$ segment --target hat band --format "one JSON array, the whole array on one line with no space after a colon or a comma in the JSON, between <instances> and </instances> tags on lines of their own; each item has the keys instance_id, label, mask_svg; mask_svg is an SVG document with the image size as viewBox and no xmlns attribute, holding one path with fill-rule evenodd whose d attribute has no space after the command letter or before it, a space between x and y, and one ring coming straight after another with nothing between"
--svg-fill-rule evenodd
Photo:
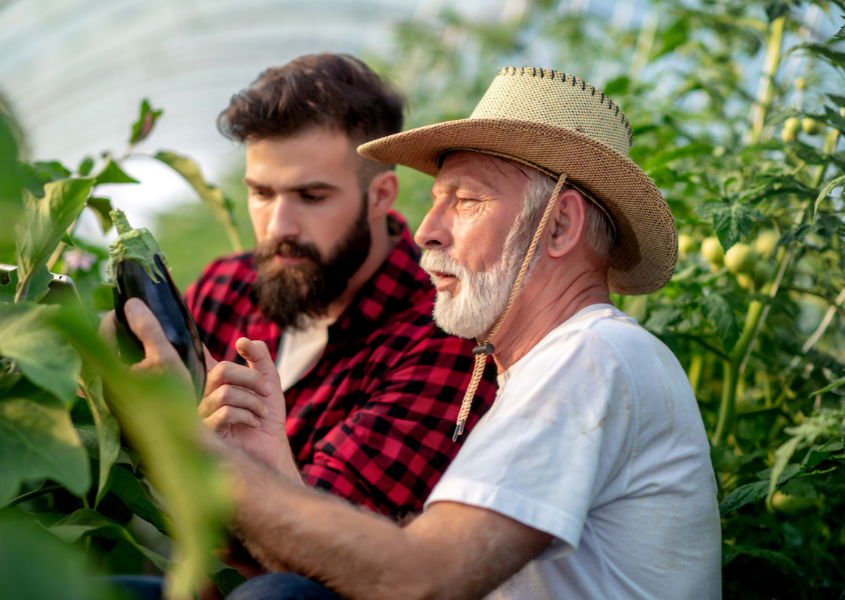
<instances>
[{"instance_id":1,"label":"hat band","mask_svg":"<svg viewBox=\"0 0 845 600\"><path fill-rule=\"evenodd\" d=\"M557 181L560 175L521 158L494 151L458 147L460 148L451 148L441 153L437 158L437 166L442 168L442 164L448 154L457 151L469 151L489 155L508 160L512 160L533 168L539 171ZM573 183L567 178L566 184L579 192L601 210L607 218L612 230L614 244L618 236L618 233L615 221L608 209L588 192L581 187Z\"/></svg>"}]
</instances>

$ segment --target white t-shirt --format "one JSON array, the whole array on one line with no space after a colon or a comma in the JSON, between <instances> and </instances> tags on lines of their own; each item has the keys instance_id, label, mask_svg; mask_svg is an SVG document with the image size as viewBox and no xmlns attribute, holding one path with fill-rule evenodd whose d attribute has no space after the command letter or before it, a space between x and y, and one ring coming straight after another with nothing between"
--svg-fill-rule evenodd
<instances>
[{"instance_id":1,"label":"white t-shirt","mask_svg":"<svg viewBox=\"0 0 845 600\"><path fill-rule=\"evenodd\" d=\"M627 599L708 600L721 598L721 548L717 490L708 444L698 406L683 369L668 348L629 317L610 305L600 304L582 310L552 332L506 372L506 383L489 412L479 422L426 502L453 501L493 510L555 537L551 544L534 560L487 597L498 600L592 599L599 600Z\"/></svg>"},{"instance_id":2,"label":"white t-shirt","mask_svg":"<svg viewBox=\"0 0 845 600\"><path fill-rule=\"evenodd\" d=\"M320 358L328 342L328 327L336 320L330 316L326 318L309 320L302 329L292 331L287 329L283 333L277 355L277 369L280 375L282 391L286 391L295 384L313 368Z\"/></svg>"}]
</instances>

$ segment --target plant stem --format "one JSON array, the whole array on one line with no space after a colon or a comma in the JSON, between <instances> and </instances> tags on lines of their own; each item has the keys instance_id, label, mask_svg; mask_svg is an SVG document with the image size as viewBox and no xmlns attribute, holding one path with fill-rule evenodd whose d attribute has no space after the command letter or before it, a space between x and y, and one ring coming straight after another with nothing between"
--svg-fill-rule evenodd
<instances>
[{"instance_id":1,"label":"plant stem","mask_svg":"<svg viewBox=\"0 0 845 600\"><path fill-rule=\"evenodd\" d=\"M54 485L52 486L43 487L33 491L24 494L0 506L0 512L1 512L11 507L36 497L50 493L62 489L63 486L59 485Z\"/></svg>"},{"instance_id":2,"label":"plant stem","mask_svg":"<svg viewBox=\"0 0 845 600\"><path fill-rule=\"evenodd\" d=\"M774 87L774 78L779 65L785 21L785 16L781 16L771 23L768 45L763 74L761 78L761 86L757 101L754 108L754 116L751 135L751 143L755 144L759 141L765 122L765 117L772 100Z\"/></svg>"},{"instance_id":3,"label":"plant stem","mask_svg":"<svg viewBox=\"0 0 845 600\"><path fill-rule=\"evenodd\" d=\"M722 395L716 429L711 439L713 446L724 442L733 425L736 409L736 396L741 366L754 338L765 305L759 301L754 301L750 303L742 334L734 349L729 353L728 358L724 363L725 367L722 388Z\"/></svg>"}]
</instances>

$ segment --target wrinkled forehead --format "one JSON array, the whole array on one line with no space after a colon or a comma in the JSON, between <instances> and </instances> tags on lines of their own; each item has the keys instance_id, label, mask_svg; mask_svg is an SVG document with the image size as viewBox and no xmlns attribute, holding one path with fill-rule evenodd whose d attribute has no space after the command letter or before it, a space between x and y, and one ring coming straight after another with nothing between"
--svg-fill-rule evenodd
<instances>
[{"instance_id":1,"label":"wrinkled forehead","mask_svg":"<svg viewBox=\"0 0 845 600\"><path fill-rule=\"evenodd\" d=\"M528 183L536 177L544 175L535 169L503 158L469 150L457 150L448 153L443 159L440 171L436 179L434 188L434 192L445 192L457 189L466 189L480 193L499 194L521 194Z\"/></svg>"}]
</instances>

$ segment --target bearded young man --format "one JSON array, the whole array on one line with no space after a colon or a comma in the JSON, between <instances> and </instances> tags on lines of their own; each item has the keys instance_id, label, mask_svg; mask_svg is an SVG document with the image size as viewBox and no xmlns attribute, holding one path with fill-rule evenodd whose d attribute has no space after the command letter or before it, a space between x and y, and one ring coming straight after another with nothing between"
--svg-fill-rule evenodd
<instances>
[{"instance_id":1,"label":"bearded young man","mask_svg":"<svg viewBox=\"0 0 845 600\"><path fill-rule=\"evenodd\" d=\"M667 347L611 304L609 293L642 294L657 291L672 277L677 259L677 232L668 206L652 181L627 157L632 137L629 123L616 104L580 78L546 69L503 68L471 117L391 135L358 148L363 157L411 166L436 176L432 208L415 236L438 291L435 314L443 328L482 341L474 350L478 377L491 353L500 373L501 392L426 501L426 511L405 527L350 508L303 486L292 456L283 442L263 449L276 459L269 466L213 440L234 478L237 511L232 530L269 570L288 571L255 578L231 593L230 600L445 599L714 599L720 597L720 522L709 446L694 395L679 363ZM161 363L188 376L149 312L141 307L130 323ZM278 386L276 372L263 345L240 340L261 385ZM281 406L271 393L264 406ZM471 399L475 378L465 396Z\"/></svg>"},{"instance_id":2,"label":"bearded young man","mask_svg":"<svg viewBox=\"0 0 845 600\"><path fill-rule=\"evenodd\" d=\"M250 88L235 96L218 121L223 134L245 144L248 205L257 243L255 251L214 261L187 293L188 305L210 354L221 362L209 371L206 394L198 410L207 425L228 439L267 435L265 422L278 414L260 410L261 400L245 386L252 374L235 345L241 336L266 343L279 374L285 402L281 433L289 442L307 484L395 518L420 511L425 498L459 448L451 440L458 408L455 397L470 381L472 343L442 333L430 318L435 293L427 275L418 265L419 253L402 218L391 209L399 188L393 165L363 159L356 151L358 144L402 130L403 98L360 60L345 55L321 54L301 57L281 67L266 70ZM484 412L496 394L492 367L478 393L477 410Z\"/></svg>"}]
</instances>

